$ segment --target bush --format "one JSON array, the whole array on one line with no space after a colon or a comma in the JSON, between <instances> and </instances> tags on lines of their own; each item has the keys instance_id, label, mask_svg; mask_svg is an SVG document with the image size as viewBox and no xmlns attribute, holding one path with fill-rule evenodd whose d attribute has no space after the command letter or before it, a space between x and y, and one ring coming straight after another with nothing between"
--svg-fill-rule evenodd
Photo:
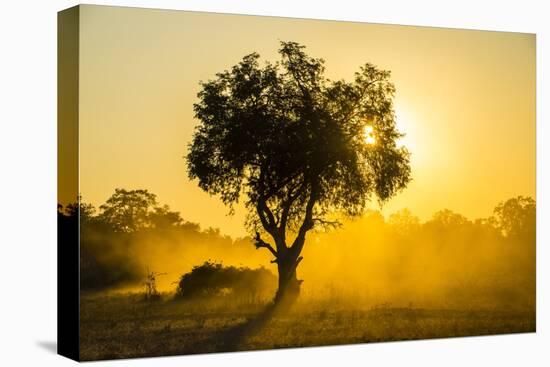
<instances>
[{"instance_id":1,"label":"bush","mask_svg":"<svg viewBox=\"0 0 550 367\"><path fill-rule=\"evenodd\" d=\"M231 295L233 296L250 298L255 300L272 296L276 286L277 279L272 272L263 267L253 269L246 267L224 266L220 263L216 263L209 261L205 261L202 265L193 267L192 271L181 276L180 280L177 287L176 296L180 298L215 297L219 297Z\"/></svg>"}]
</instances>

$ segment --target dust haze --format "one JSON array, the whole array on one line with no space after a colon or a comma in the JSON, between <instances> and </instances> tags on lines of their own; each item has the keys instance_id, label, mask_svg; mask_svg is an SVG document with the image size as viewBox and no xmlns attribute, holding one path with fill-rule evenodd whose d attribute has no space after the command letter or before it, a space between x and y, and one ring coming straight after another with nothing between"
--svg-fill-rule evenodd
<instances>
[{"instance_id":1,"label":"dust haze","mask_svg":"<svg viewBox=\"0 0 550 367\"><path fill-rule=\"evenodd\" d=\"M505 214L514 218L507 218L497 211L487 218L471 220L449 210L443 210L434 214L432 219L422 222L406 208L385 218L374 210L355 220L344 220L341 228L328 232L314 232L309 235L298 277L303 280L303 294L299 302L330 301L333 308L350 304L367 308L383 304L390 304L397 307L460 308L512 308L529 309L535 306L535 256L534 203L515 212ZM232 238L213 228L203 229L198 224L185 222L179 225L166 228L150 228L131 233L102 233L96 225L83 223L82 251L83 263L83 289L92 292L125 293L141 293L147 271L163 273L156 278L158 291L167 294L175 293L179 278L207 260L229 266L256 268L264 266L276 274L276 268L267 252L255 249L252 238ZM505 221L510 228L506 234Z\"/></svg>"}]
</instances>

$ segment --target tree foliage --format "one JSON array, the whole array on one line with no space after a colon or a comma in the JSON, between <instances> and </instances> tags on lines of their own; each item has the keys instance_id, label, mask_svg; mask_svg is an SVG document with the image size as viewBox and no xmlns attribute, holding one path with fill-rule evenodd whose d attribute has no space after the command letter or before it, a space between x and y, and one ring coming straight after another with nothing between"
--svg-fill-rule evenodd
<instances>
[{"instance_id":1,"label":"tree foliage","mask_svg":"<svg viewBox=\"0 0 550 367\"><path fill-rule=\"evenodd\" d=\"M269 250L278 266L279 286L275 300L279 302L285 294L292 294L292 300L299 292L301 282L296 277L296 268L303 258L301 254L308 230L339 225L338 221L331 220L331 214L338 213L349 216L359 216L373 197L383 203L410 182L409 152L403 147L397 147L397 140L403 136L396 128L392 99L396 90L388 72L368 63L361 67L351 82L328 80L324 75L324 60L307 56L304 46L294 42L281 42L279 61L261 66L258 53L249 54L229 70L217 74L215 79L202 83L198 102L194 104L195 117L199 120L187 157L189 177L198 180L199 186L208 193L220 196L223 202L232 209L243 195L248 213L247 226L255 234L255 246ZM259 232L270 234L273 244L264 240ZM287 235L291 232L296 236L287 245Z\"/></svg>"},{"instance_id":2,"label":"tree foliage","mask_svg":"<svg viewBox=\"0 0 550 367\"><path fill-rule=\"evenodd\" d=\"M129 190L117 188L114 193L100 208L101 212L98 219L109 225L114 231L130 233L146 228L150 228L169 227L175 225L181 224L182 220L178 212L170 211L169 206L158 206L156 195L149 192L143 189Z\"/></svg>"},{"instance_id":3,"label":"tree foliage","mask_svg":"<svg viewBox=\"0 0 550 367\"><path fill-rule=\"evenodd\" d=\"M146 274L141 266L135 253L136 244L141 243L147 235L156 240L182 232L189 233L196 233L200 232L199 224L183 221L179 212L173 211L166 205L158 205L155 195L144 189L129 190L116 188L111 197L97 211L93 204L85 203L80 195L77 202L67 204L65 207L58 205L58 217L61 233L77 227L80 235L80 285L83 290L100 289L122 284L135 282L142 279Z\"/></svg>"},{"instance_id":4,"label":"tree foliage","mask_svg":"<svg viewBox=\"0 0 550 367\"><path fill-rule=\"evenodd\" d=\"M535 234L536 216L536 204L534 199L529 197L520 196L512 198L500 203L494 210L494 219L499 229L508 236L521 236L525 234Z\"/></svg>"},{"instance_id":5,"label":"tree foliage","mask_svg":"<svg viewBox=\"0 0 550 367\"><path fill-rule=\"evenodd\" d=\"M263 267L253 269L246 267L224 266L220 263L216 263L211 261L205 261L202 265L194 266L190 272L186 273L181 276L177 286L176 293L176 297L190 298L204 296L218 296L228 292L238 296L260 296L267 289L274 288L276 282L276 278L270 271Z\"/></svg>"},{"instance_id":6,"label":"tree foliage","mask_svg":"<svg viewBox=\"0 0 550 367\"><path fill-rule=\"evenodd\" d=\"M373 195L383 202L406 186L410 179L409 152L403 147L398 147L396 142L402 135L396 128L392 99L396 89L390 81L390 72L379 69L370 63L362 66L352 82L328 80L324 75L324 60L307 56L303 46L293 42L281 42L280 54L281 60L260 65L258 53L253 53L244 57L241 62L229 70L216 74L216 78L202 83L198 101L194 106L195 114L200 123L197 128L187 156L189 177L198 179L200 188L210 193L220 195L223 202L231 207L245 194L245 203L249 213L248 225L253 231L262 230L277 238L285 238L287 229L294 231L301 242L309 229L334 224L327 220L327 214L338 212L351 216L360 215ZM369 144L365 138L366 128L371 129L376 140L375 144Z\"/></svg>"}]
</instances>

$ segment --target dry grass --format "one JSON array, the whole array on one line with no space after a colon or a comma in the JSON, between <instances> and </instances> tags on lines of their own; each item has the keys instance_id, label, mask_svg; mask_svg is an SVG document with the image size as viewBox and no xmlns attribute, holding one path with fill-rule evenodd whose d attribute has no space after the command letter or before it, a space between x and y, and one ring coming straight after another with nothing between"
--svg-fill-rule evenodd
<instances>
[{"instance_id":1,"label":"dry grass","mask_svg":"<svg viewBox=\"0 0 550 367\"><path fill-rule=\"evenodd\" d=\"M83 296L81 300L81 360L108 359L231 351L360 343L510 333L535 332L535 311L471 310L436 310L413 308L395 308L388 306L366 309L326 307L327 303L300 304L287 313L275 315L256 327L249 327L266 306L265 302L222 299L212 302L174 302L167 298L157 302L144 302L139 295L120 296Z\"/></svg>"}]
</instances>

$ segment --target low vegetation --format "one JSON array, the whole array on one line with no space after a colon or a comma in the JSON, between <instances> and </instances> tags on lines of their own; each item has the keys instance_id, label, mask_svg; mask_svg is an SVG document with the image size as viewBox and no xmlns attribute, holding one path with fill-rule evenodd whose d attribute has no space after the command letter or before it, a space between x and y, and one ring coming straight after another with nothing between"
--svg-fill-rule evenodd
<instances>
[{"instance_id":1,"label":"low vegetation","mask_svg":"<svg viewBox=\"0 0 550 367\"><path fill-rule=\"evenodd\" d=\"M253 300L268 300L276 288L277 280L275 276L268 270L262 267L257 269L253 269L246 267L224 266L220 263L215 263L211 261L206 261L202 265L193 267L192 271L181 276L176 289L176 297L182 299L191 299L199 297L219 297L229 295L247 298Z\"/></svg>"},{"instance_id":2,"label":"low vegetation","mask_svg":"<svg viewBox=\"0 0 550 367\"><path fill-rule=\"evenodd\" d=\"M245 299L221 297L204 298L186 302L175 302L168 294L162 301L153 303L141 302L142 297L135 295L105 296L89 296L81 298L81 359L86 360L140 357L278 348L374 342L513 333L535 332L535 310L494 310L490 309L472 310L432 309L409 307L398 307L386 304L364 308L355 308L349 305L341 305L338 299L315 302L300 300L291 311L283 315L273 315L258 328L250 328L268 303L249 303Z\"/></svg>"}]
</instances>

